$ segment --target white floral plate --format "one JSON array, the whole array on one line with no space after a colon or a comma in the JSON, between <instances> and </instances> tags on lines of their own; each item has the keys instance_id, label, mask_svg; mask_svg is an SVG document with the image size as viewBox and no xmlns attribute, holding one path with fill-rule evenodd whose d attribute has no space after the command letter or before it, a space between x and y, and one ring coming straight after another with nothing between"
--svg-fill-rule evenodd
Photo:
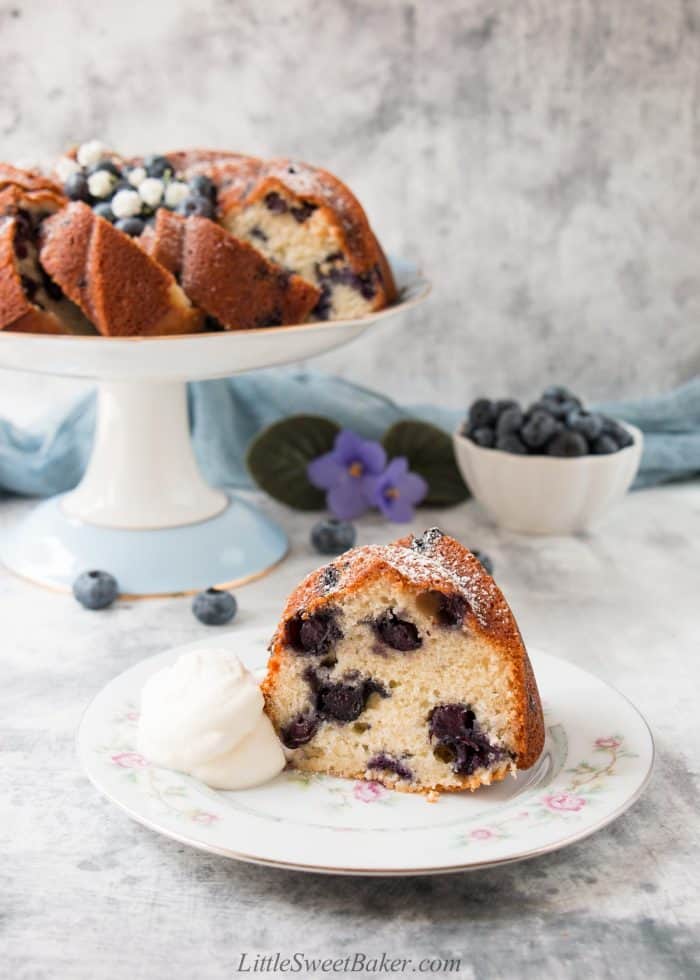
<instances>
[{"instance_id":1,"label":"white floral plate","mask_svg":"<svg viewBox=\"0 0 700 980\"><path fill-rule=\"evenodd\" d=\"M621 815L640 796L650 777L654 751L652 736L642 716L621 694L586 672L562 660L539 653L531 655L545 710L547 738L542 757L532 769L475 793L445 794L434 804L421 796L385 790L382 785L286 771L273 781L258 788L234 792L214 791L189 776L149 765L136 751L139 695L143 683L150 675L186 650L213 644L211 638L144 660L110 682L87 708L78 735L78 753L84 769L96 787L137 821L177 841L231 858L315 872L375 875L405 875L465 870L534 857L583 839ZM215 646L227 645L252 669L264 667L269 629L240 629L215 638Z\"/></svg>"}]
</instances>

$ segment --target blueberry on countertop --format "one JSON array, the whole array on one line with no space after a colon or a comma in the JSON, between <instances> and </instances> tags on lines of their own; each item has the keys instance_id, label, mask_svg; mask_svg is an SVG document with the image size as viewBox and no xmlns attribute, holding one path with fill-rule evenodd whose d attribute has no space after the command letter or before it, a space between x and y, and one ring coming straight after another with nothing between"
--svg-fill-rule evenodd
<instances>
[{"instance_id":1,"label":"blueberry on countertop","mask_svg":"<svg viewBox=\"0 0 700 980\"><path fill-rule=\"evenodd\" d=\"M354 546L356 539L356 529L352 523L332 518L319 520L311 529L311 542L316 551L322 554L336 555L346 551Z\"/></svg>"},{"instance_id":2,"label":"blueberry on countertop","mask_svg":"<svg viewBox=\"0 0 700 980\"><path fill-rule=\"evenodd\" d=\"M78 602L86 608L92 610L100 610L108 607L116 600L119 594L119 589L117 581L114 576L106 572L97 570L93 570L82 573L73 583L73 593Z\"/></svg>"},{"instance_id":3,"label":"blueberry on countertop","mask_svg":"<svg viewBox=\"0 0 700 980\"><path fill-rule=\"evenodd\" d=\"M195 596L192 605L192 610L196 618L205 625L216 626L225 625L235 617L238 606L237 601L231 593L211 587Z\"/></svg>"}]
</instances>

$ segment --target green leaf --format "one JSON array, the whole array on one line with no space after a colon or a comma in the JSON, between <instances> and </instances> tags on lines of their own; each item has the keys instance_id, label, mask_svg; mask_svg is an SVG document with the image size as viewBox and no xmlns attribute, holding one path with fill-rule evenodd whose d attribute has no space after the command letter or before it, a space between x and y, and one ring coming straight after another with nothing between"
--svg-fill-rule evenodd
<instances>
[{"instance_id":1,"label":"green leaf","mask_svg":"<svg viewBox=\"0 0 700 980\"><path fill-rule=\"evenodd\" d=\"M451 438L442 430L428 423L414 420L396 422L385 434L382 441L389 457L406 456L411 470L424 478L428 484L428 493L421 506L445 507L454 505L469 497L469 491L462 478L456 463Z\"/></svg>"},{"instance_id":2,"label":"green leaf","mask_svg":"<svg viewBox=\"0 0 700 980\"><path fill-rule=\"evenodd\" d=\"M336 423L324 417L308 415L297 415L281 420L259 433L248 448L247 465L252 476L258 485L272 497L293 508L300 510L319 510L325 507L325 493L312 485L308 479L307 468L310 461L332 449L335 438L340 429Z\"/></svg>"}]
</instances>

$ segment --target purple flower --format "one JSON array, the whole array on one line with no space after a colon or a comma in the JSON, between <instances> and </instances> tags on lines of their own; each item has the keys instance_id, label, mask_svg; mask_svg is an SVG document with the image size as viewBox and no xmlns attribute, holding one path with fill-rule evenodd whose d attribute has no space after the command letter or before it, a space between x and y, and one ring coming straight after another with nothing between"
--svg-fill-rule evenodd
<instances>
[{"instance_id":1,"label":"purple flower","mask_svg":"<svg viewBox=\"0 0 700 980\"><path fill-rule=\"evenodd\" d=\"M413 516L414 508L425 496L428 490L428 484L419 476L409 471L406 457L396 457L389 464L381 475L367 479L367 490L370 503L377 507L387 518L395 522L409 522Z\"/></svg>"},{"instance_id":2,"label":"purple flower","mask_svg":"<svg viewBox=\"0 0 700 980\"><path fill-rule=\"evenodd\" d=\"M349 430L342 430L336 438L333 450L312 461L308 466L307 473L310 481L314 486L327 491L327 504L333 514L342 520L351 520L363 514L371 505L367 493L367 479L382 473L386 464L386 453L379 443L364 439Z\"/></svg>"}]
</instances>

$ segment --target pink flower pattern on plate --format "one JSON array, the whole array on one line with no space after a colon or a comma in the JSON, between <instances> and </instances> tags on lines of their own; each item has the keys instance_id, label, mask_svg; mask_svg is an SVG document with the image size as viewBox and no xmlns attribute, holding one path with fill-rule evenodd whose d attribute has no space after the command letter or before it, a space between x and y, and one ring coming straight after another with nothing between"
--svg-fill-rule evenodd
<instances>
[{"instance_id":1,"label":"pink flower pattern on plate","mask_svg":"<svg viewBox=\"0 0 700 980\"><path fill-rule=\"evenodd\" d=\"M557 812L563 811L572 812L578 812L583 808L586 802L584 798L566 792L562 792L544 797L543 802L548 809Z\"/></svg>"},{"instance_id":2,"label":"pink flower pattern on plate","mask_svg":"<svg viewBox=\"0 0 700 980\"><path fill-rule=\"evenodd\" d=\"M141 755L135 752L122 752L111 756L112 763L123 768L146 768L151 764Z\"/></svg>"},{"instance_id":3,"label":"pink flower pattern on plate","mask_svg":"<svg viewBox=\"0 0 700 980\"><path fill-rule=\"evenodd\" d=\"M219 817L215 814L203 811L197 811L191 814L191 819L195 822L206 825L210 825L219 820Z\"/></svg>"},{"instance_id":4,"label":"pink flower pattern on plate","mask_svg":"<svg viewBox=\"0 0 700 980\"><path fill-rule=\"evenodd\" d=\"M595 745L597 748L613 750L619 748L621 744L621 741L613 736L601 737L595 740Z\"/></svg>"},{"instance_id":5,"label":"pink flower pattern on plate","mask_svg":"<svg viewBox=\"0 0 700 980\"><path fill-rule=\"evenodd\" d=\"M470 838L474 840L490 840L496 836L493 831L487 828L476 828L470 832Z\"/></svg>"},{"instance_id":6,"label":"pink flower pattern on plate","mask_svg":"<svg viewBox=\"0 0 700 980\"><path fill-rule=\"evenodd\" d=\"M385 796L387 792L383 786L379 783L374 781L364 781L362 782L356 782L353 791L354 798L359 801L365 803L370 803L375 802Z\"/></svg>"}]
</instances>

